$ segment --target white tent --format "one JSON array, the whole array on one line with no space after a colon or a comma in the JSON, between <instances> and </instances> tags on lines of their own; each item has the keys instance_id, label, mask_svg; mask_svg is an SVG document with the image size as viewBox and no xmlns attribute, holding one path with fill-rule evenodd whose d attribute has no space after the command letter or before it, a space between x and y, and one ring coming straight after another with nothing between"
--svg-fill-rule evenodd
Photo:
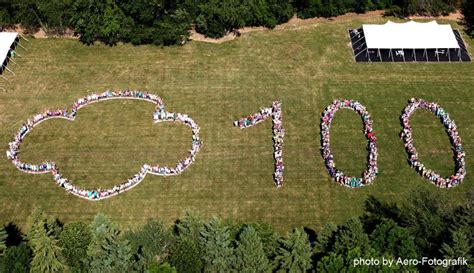
<instances>
[{"instance_id":1,"label":"white tent","mask_svg":"<svg viewBox=\"0 0 474 273\"><path fill-rule=\"evenodd\" d=\"M16 40L18 36L18 33L14 32L0 32L0 61L2 65L6 62L5 61L8 57L9 52L13 44Z\"/></svg>"},{"instance_id":2,"label":"white tent","mask_svg":"<svg viewBox=\"0 0 474 273\"><path fill-rule=\"evenodd\" d=\"M389 21L385 24L381 25L376 25L364 24L362 27L365 35L366 43L368 48L381 49L401 48L414 49L459 48L459 45L453 32L453 30L449 24L438 24L435 20L428 23L420 23L412 21L404 23L396 23Z\"/></svg>"},{"instance_id":3,"label":"white tent","mask_svg":"<svg viewBox=\"0 0 474 273\"><path fill-rule=\"evenodd\" d=\"M0 63L1 61L0 68L0 77L4 79L4 80L8 80L7 79L3 74L4 71L7 70L13 74L14 74L14 72L8 68L6 66L9 61L15 63L14 61L10 59L10 50L14 47L16 42L19 35L18 33L12 32L0 32ZM2 86L0 86L0 90L5 91L7 90Z\"/></svg>"},{"instance_id":4,"label":"white tent","mask_svg":"<svg viewBox=\"0 0 474 273\"><path fill-rule=\"evenodd\" d=\"M365 24L356 29L349 30L349 35L354 56L355 62L470 62L471 60L464 41L461 36L458 30L453 30L449 24L439 24L435 21L422 23L411 21L404 23L396 23L389 21L387 23L379 25Z\"/></svg>"}]
</instances>

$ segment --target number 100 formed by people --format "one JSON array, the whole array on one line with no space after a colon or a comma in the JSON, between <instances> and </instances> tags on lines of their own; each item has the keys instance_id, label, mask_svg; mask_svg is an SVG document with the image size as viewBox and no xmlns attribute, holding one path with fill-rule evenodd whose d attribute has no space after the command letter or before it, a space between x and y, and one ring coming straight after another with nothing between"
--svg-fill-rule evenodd
<instances>
[{"instance_id":1,"label":"number 100 formed by people","mask_svg":"<svg viewBox=\"0 0 474 273\"><path fill-rule=\"evenodd\" d=\"M64 109L54 110L48 110L36 115L21 126L6 152L8 158L17 169L27 173L36 174L51 173L56 184L68 192L79 197L93 201L106 199L129 190L139 184L149 174L160 176L172 176L181 174L193 163L201 147L202 142L199 136L200 128L194 120L186 114L165 111L164 104L159 96L146 92L135 90L108 90L102 93L89 95L76 101L70 111ZM155 104L153 119L154 123L166 122L181 123L187 125L192 131L191 149L186 157L180 160L174 166L162 166L155 164L147 163L142 166L139 172L122 183L107 189L87 189L77 186L61 174L59 166L55 162L47 161L40 164L33 164L22 161L19 157L21 143L31 130L44 121L51 119L64 119L70 121L74 121L79 110L87 105L112 99L141 100ZM408 157L408 164L431 183L440 188L451 188L461 184L466 175L465 153L456 125L447 112L436 103L419 99L411 98L402 112L400 119L402 126L400 136L403 141ZM359 102L349 99L336 99L323 112L320 125L321 133L321 151L327 171L334 181L341 185L351 188L359 188L373 183L379 173L377 163L378 155L376 130L372 119L366 107ZM429 169L421 162L413 141L412 127L410 123L411 115L418 109L427 110L436 116L444 126L453 147L455 166L455 173L447 177L442 177L434 171ZM336 168L336 161L331 151L330 144L330 128L335 115L342 107L356 112L362 119L364 134L367 140L367 167L359 177L346 176L343 171ZM271 118L274 149L273 154L275 162L274 181L277 188L282 187L284 179L283 145L285 134L283 125L282 102L274 101L270 107L265 107L247 117L234 121L234 126L244 129L255 125Z\"/></svg>"},{"instance_id":2,"label":"number 100 formed by people","mask_svg":"<svg viewBox=\"0 0 474 273\"><path fill-rule=\"evenodd\" d=\"M466 176L465 154L455 122L450 118L448 113L436 103L414 98L411 98L402 112L400 119L403 127L400 136L403 141L408 157L408 164L431 183L440 188L451 188L460 184ZM351 188L358 188L373 183L379 173L377 165L378 154L377 145L377 139L371 118L364 105L359 102L349 99L337 99L325 109L322 115L320 127L321 131L321 151L327 171L334 181L341 185ZM330 127L336 112L342 108L350 109L358 113L361 117L364 128L364 134L367 140L368 160L366 169L360 177L354 177L346 176L342 171L337 169L330 147ZM427 167L419 161L419 155L413 143L410 116L418 109L427 110L437 116L445 128L453 147L455 166L455 173L447 177L443 177ZM247 117L234 121L234 125L242 129L251 127L270 118L271 116L273 125L272 129L273 133L275 168L274 177L276 187L282 187L284 178L283 173L284 169L283 156L283 143L285 131L282 126L282 107L280 101L274 101L271 107L263 108Z\"/></svg>"}]
</instances>

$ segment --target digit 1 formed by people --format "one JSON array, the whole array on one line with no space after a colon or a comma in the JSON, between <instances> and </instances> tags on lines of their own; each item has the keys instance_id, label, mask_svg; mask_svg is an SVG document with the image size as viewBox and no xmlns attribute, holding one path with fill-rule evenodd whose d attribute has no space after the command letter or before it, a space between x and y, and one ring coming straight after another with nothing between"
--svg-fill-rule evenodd
<instances>
[{"instance_id":1,"label":"digit 1 formed by people","mask_svg":"<svg viewBox=\"0 0 474 273\"><path fill-rule=\"evenodd\" d=\"M234 125L242 129L246 128L251 127L272 117L272 121L273 125L272 127L273 135L274 149L275 169L274 176L275 184L277 188L283 186L283 177L284 165L282 155L283 139L284 141L285 130L282 126L282 110L280 101L274 101L271 107L261 108L260 111L253 114L245 118L241 118L235 122L234 120Z\"/></svg>"}]
</instances>

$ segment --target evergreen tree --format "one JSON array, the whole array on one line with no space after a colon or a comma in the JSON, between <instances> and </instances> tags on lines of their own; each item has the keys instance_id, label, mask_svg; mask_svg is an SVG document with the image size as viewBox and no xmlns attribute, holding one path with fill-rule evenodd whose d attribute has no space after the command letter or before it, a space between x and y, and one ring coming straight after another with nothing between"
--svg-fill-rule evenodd
<instances>
[{"instance_id":1,"label":"evergreen tree","mask_svg":"<svg viewBox=\"0 0 474 273\"><path fill-rule=\"evenodd\" d=\"M2 228L4 227L0 228L0 256L4 256L3 255L6 249L6 240L8 236L4 228Z\"/></svg>"},{"instance_id":2,"label":"evergreen tree","mask_svg":"<svg viewBox=\"0 0 474 273\"><path fill-rule=\"evenodd\" d=\"M301 228L296 228L288 237L287 239L281 239L281 244L277 251L277 255L275 259L275 265L277 270L289 272L304 272L310 269L312 260L311 259L312 252L310 244L308 238L307 234Z\"/></svg>"},{"instance_id":3,"label":"evergreen tree","mask_svg":"<svg viewBox=\"0 0 474 273\"><path fill-rule=\"evenodd\" d=\"M450 269L454 272L473 272L474 268L473 264L472 253L473 248L472 245L472 238L469 238L466 232L462 229L459 229L451 232L451 236L450 243L443 243L440 251L445 259L456 259L461 256L467 260L468 266L463 265L461 266L451 266Z\"/></svg>"},{"instance_id":4,"label":"evergreen tree","mask_svg":"<svg viewBox=\"0 0 474 273\"><path fill-rule=\"evenodd\" d=\"M334 245L333 250L337 253L341 253L347 256L348 251L357 247L361 250L368 249L369 245L369 240L368 235L364 232L362 224L359 218L355 217L352 217L343 225L337 231Z\"/></svg>"},{"instance_id":5,"label":"evergreen tree","mask_svg":"<svg viewBox=\"0 0 474 273\"><path fill-rule=\"evenodd\" d=\"M269 271L270 267L268 259L264 251L262 242L256 231L253 227L249 226L243 229L241 233L237 242L237 246L235 250L235 269L239 272L264 272Z\"/></svg>"},{"instance_id":6,"label":"evergreen tree","mask_svg":"<svg viewBox=\"0 0 474 273\"><path fill-rule=\"evenodd\" d=\"M62 261L62 257L61 255L62 249L59 245L56 235L58 227L55 225L56 221L49 221L49 225L47 218L41 210L36 210L32 216L32 224L30 228L30 232L28 234L28 238L33 250L33 258L31 262L31 272L63 272L67 267Z\"/></svg>"},{"instance_id":7,"label":"evergreen tree","mask_svg":"<svg viewBox=\"0 0 474 273\"><path fill-rule=\"evenodd\" d=\"M463 15L463 17L462 21L465 26L466 30L466 32L469 36L474 37L474 1L470 0L464 0L463 5L462 3L461 11Z\"/></svg>"},{"instance_id":8,"label":"evergreen tree","mask_svg":"<svg viewBox=\"0 0 474 273\"><path fill-rule=\"evenodd\" d=\"M132 253L130 243L126 240L120 240L119 235L120 232L117 226L114 224L102 214L97 214L90 226L92 235L91 242L88 247L87 252L89 259L90 272L129 272L133 265L131 261Z\"/></svg>"},{"instance_id":9,"label":"evergreen tree","mask_svg":"<svg viewBox=\"0 0 474 273\"><path fill-rule=\"evenodd\" d=\"M31 241L35 238L39 236L37 235L39 234L41 229L43 229L46 223L45 224L45 219L46 217L41 209L35 209L31 215L28 220L28 224L29 228L28 230L27 237L31 246L34 247L34 243Z\"/></svg>"},{"instance_id":10,"label":"evergreen tree","mask_svg":"<svg viewBox=\"0 0 474 273\"><path fill-rule=\"evenodd\" d=\"M342 254L338 254L334 252L330 252L329 255L322 257L320 261L318 261L316 268L317 273L318 272L345 272L345 268L347 267L345 264L345 259Z\"/></svg>"},{"instance_id":11,"label":"evergreen tree","mask_svg":"<svg viewBox=\"0 0 474 273\"><path fill-rule=\"evenodd\" d=\"M159 263L163 261L167 255L172 241L172 236L171 232L164 224L153 219L149 219L146 224L137 230L127 232L125 237L131 244L132 252L136 254L142 265L142 269L147 267L154 261Z\"/></svg>"},{"instance_id":12,"label":"evergreen tree","mask_svg":"<svg viewBox=\"0 0 474 273\"><path fill-rule=\"evenodd\" d=\"M17 246L11 246L7 248L3 256L3 260L0 264L0 272L9 272L26 273L30 271L30 267L32 254L31 248L26 243L22 243Z\"/></svg>"},{"instance_id":13,"label":"evergreen tree","mask_svg":"<svg viewBox=\"0 0 474 273\"><path fill-rule=\"evenodd\" d=\"M228 270L233 263L233 254L234 250L231 244L230 234L227 226L221 224L219 219L213 217L205 226L204 230L201 234L201 243L203 252L202 257L204 261L204 270L207 272L224 272Z\"/></svg>"},{"instance_id":14,"label":"evergreen tree","mask_svg":"<svg viewBox=\"0 0 474 273\"><path fill-rule=\"evenodd\" d=\"M376 228L370 237L370 241L372 246L381 253L387 253L392 255L396 257L402 257L408 259L416 259L420 256L417 252L416 246L414 242L414 237L410 234L408 230L399 226L392 220L386 219L379 225Z\"/></svg>"},{"instance_id":15,"label":"evergreen tree","mask_svg":"<svg viewBox=\"0 0 474 273\"><path fill-rule=\"evenodd\" d=\"M353 260L356 258L377 258L380 254L371 247L369 243L369 237L364 231L362 224L359 218L354 217L347 220L345 224L335 229L334 225L327 225L318 236L315 247L315 251L316 267L318 272L333 272L333 270L337 270L337 272L349 272L354 270L358 271L363 270L364 267L354 269L354 265ZM384 268L378 268L381 270Z\"/></svg>"},{"instance_id":16,"label":"evergreen tree","mask_svg":"<svg viewBox=\"0 0 474 273\"><path fill-rule=\"evenodd\" d=\"M381 224L378 225L370 237L370 241L371 245L377 253L385 258L401 257L404 259L418 259L419 255L414 240L414 238L407 229L399 226L391 219L384 219ZM399 267L408 272L416 271L416 266L410 265L405 266L399 265ZM391 270L395 269L392 265Z\"/></svg>"},{"instance_id":17,"label":"evergreen tree","mask_svg":"<svg viewBox=\"0 0 474 273\"><path fill-rule=\"evenodd\" d=\"M90 243L91 239L91 232L88 226L81 222L74 222L65 225L60 235L59 239L59 243L62 248L62 254L65 259L66 264L72 268L82 271L86 271L87 261L87 249Z\"/></svg>"},{"instance_id":18,"label":"evergreen tree","mask_svg":"<svg viewBox=\"0 0 474 273\"><path fill-rule=\"evenodd\" d=\"M31 241L34 246L33 251L34 256L31 263L31 272L61 272L65 271L66 267L61 260L61 254L62 248L58 244L58 240L52 237L51 233L44 228L43 229L39 229L39 231L36 238L32 239Z\"/></svg>"},{"instance_id":19,"label":"evergreen tree","mask_svg":"<svg viewBox=\"0 0 474 273\"><path fill-rule=\"evenodd\" d=\"M178 234L180 238L186 238L196 243L200 242L201 234L204 230L204 222L199 215L196 215L189 211L185 211L184 216L179 219L176 224L177 235Z\"/></svg>"},{"instance_id":20,"label":"evergreen tree","mask_svg":"<svg viewBox=\"0 0 474 273\"><path fill-rule=\"evenodd\" d=\"M372 233L376 226L380 224L384 219L390 219L399 225L403 222L403 218L402 213L400 209L396 203L390 203L380 200L373 196L369 196L365 202L364 209L364 213L361 219L362 224L363 222L364 229L368 234Z\"/></svg>"},{"instance_id":21,"label":"evergreen tree","mask_svg":"<svg viewBox=\"0 0 474 273\"><path fill-rule=\"evenodd\" d=\"M174 244L171 247L169 260L171 265L175 267L178 272L197 273L202 272L203 266L200 253L198 250L198 246L192 241L187 238L178 238Z\"/></svg>"},{"instance_id":22,"label":"evergreen tree","mask_svg":"<svg viewBox=\"0 0 474 273\"><path fill-rule=\"evenodd\" d=\"M452 213L452 208L448 207L449 203L446 198L446 194L442 192L435 192L428 190L420 190L413 193L409 196L408 200L403 209L404 221L406 226L410 232L415 238L415 242L421 252L420 254L427 257L440 257L440 250L442 242L446 240L449 234L449 219Z\"/></svg>"},{"instance_id":23,"label":"evergreen tree","mask_svg":"<svg viewBox=\"0 0 474 273\"><path fill-rule=\"evenodd\" d=\"M267 224L252 224L248 226L252 226L256 231L262 242L264 251L266 254L269 261L271 261L275 258L281 237L273 228L271 225Z\"/></svg>"},{"instance_id":24,"label":"evergreen tree","mask_svg":"<svg viewBox=\"0 0 474 273\"><path fill-rule=\"evenodd\" d=\"M313 251L317 255L323 254L329 251L332 247L334 243L334 237L338 227L331 223L327 223L323 228L317 235Z\"/></svg>"}]
</instances>

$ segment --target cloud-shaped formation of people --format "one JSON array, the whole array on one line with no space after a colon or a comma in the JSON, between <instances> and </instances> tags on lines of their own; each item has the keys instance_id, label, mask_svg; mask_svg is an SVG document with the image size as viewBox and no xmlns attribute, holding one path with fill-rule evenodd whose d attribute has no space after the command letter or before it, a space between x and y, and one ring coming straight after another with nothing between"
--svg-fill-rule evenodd
<instances>
[{"instance_id":1,"label":"cloud-shaped formation of people","mask_svg":"<svg viewBox=\"0 0 474 273\"><path fill-rule=\"evenodd\" d=\"M66 110L49 110L36 115L30 119L20 128L15 136L13 141L9 143L9 148L6 153L8 157L16 168L21 171L34 174L51 173L57 185L61 187L68 192L79 197L89 200L101 200L118 194L128 190L139 184L145 177L147 173L160 176L170 176L180 174L194 162L196 154L199 152L202 143L199 137L200 128L194 120L185 114L170 112L165 112L162 100L159 96L145 92L133 90L117 91L108 91L98 94L94 94L78 99L74 104L70 111ZM155 112L153 114L153 119L155 123L164 122L176 122L183 123L192 129L192 146L187 156L178 162L175 167L170 167L154 165L144 164L138 173L128 179L124 182L109 189L98 189L90 190L78 187L60 173L58 165L54 162L45 162L38 165L22 162L18 157L21 142L34 127L47 120L55 118L60 118L72 121L76 118L79 109L90 104L113 99L134 99L147 101L156 104Z\"/></svg>"}]
</instances>

